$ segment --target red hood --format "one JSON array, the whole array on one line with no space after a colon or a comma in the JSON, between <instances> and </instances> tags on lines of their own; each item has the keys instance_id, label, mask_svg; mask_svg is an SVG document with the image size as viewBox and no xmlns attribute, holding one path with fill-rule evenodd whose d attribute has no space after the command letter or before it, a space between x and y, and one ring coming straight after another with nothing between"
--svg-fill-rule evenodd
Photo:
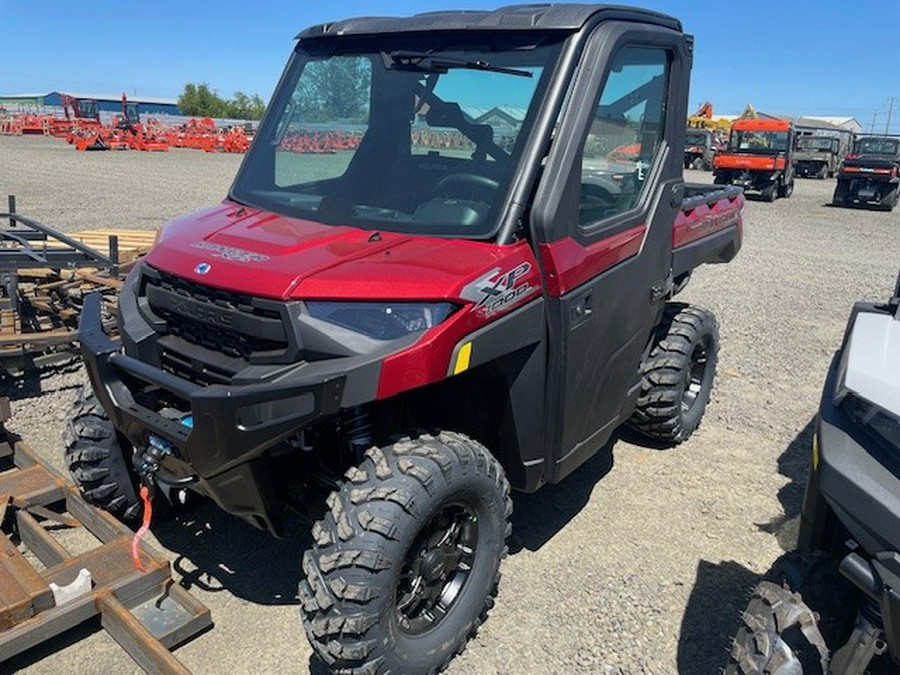
<instances>
[{"instance_id":1,"label":"red hood","mask_svg":"<svg viewBox=\"0 0 900 675\"><path fill-rule=\"evenodd\" d=\"M501 264L511 256L521 259L524 252L517 247L499 246L492 243L368 231L345 226L333 226L287 217L225 201L220 205L180 217L167 224L160 240L145 259L150 265L187 279L243 294L281 299L296 298L336 299L344 298L437 300L458 298L468 282ZM197 268L205 263L209 270L201 275Z\"/></svg>"}]
</instances>

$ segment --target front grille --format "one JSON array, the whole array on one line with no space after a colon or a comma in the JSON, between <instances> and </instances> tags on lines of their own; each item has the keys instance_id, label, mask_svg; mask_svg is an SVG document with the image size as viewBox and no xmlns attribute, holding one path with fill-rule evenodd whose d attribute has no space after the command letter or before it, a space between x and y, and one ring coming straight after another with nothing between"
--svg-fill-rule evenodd
<instances>
[{"instance_id":1,"label":"front grille","mask_svg":"<svg viewBox=\"0 0 900 675\"><path fill-rule=\"evenodd\" d=\"M179 352L177 347L173 348L170 344L160 349L160 365L163 370L178 377L203 386L217 384L230 385L235 372L225 368L193 359Z\"/></svg>"},{"instance_id":2,"label":"front grille","mask_svg":"<svg viewBox=\"0 0 900 675\"><path fill-rule=\"evenodd\" d=\"M249 362L279 362L290 358L292 344L288 339L290 328L282 303L255 298L198 284L155 269L150 269L144 275L140 292L153 314L165 324L165 333L215 353ZM176 367L177 354L172 354L170 341L168 365L172 371L191 370L191 359L186 358Z\"/></svg>"},{"instance_id":3,"label":"front grille","mask_svg":"<svg viewBox=\"0 0 900 675\"><path fill-rule=\"evenodd\" d=\"M180 337L193 344L231 356L243 358L248 360L255 354L269 353L284 350L286 344L262 339L256 339L190 319L168 310L154 307L154 311L166 322L170 334Z\"/></svg>"}]
</instances>

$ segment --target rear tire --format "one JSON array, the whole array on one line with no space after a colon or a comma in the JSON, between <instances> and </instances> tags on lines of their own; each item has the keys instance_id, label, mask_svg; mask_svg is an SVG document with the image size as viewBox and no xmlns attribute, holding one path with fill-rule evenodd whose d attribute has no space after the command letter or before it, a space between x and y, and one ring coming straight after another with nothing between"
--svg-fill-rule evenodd
<instances>
[{"instance_id":1,"label":"rear tire","mask_svg":"<svg viewBox=\"0 0 900 675\"><path fill-rule=\"evenodd\" d=\"M779 186L778 191L778 196L784 198L790 198L793 192L794 188L794 180L795 179L791 178L790 182L786 184Z\"/></svg>"},{"instance_id":2,"label":"rear tire","mask_svg":"<svg viewBox=\"0 0 900 675\"><path fill-rule=\"evenodd\" d=\"M892 211L897 205L900 200L900 186L897 186L886 196L881 200L881 209L888 211Z\"/></svg>"},{"instance_id":3,"label":"rear tire","mask_svg":"<svg viewBox=\"0 0 900 675\"><path fill-rule=\"evenodd\" d=\"M846 206L847 186L839 178L833 195L832 204L835 206Z\"/></svg>"},{"instance_id":4,"label":"rear tire","mask_svg":"<svg viewBox=\"0 0 900 675\"><path fill-rule=\"evenodd\" d=\"M777 182L774 182L773 184L767 187L761 191L761 196L763 200L770 203L775 201L778 195L779 190L779 186Z\"/></svg>"},{"instance_id":5,"label":"rear tire","mask_svg":"<svg viewBox=\"0 0 900 675\"><path fill-rule=\"evenodd\" d=\"M641 368L641 388L636 407L629 421L635 430L653 440L671 446L685 441L699 426L710 398L716 370L719 342L718 327L714 315L706 310L678 303L670 303L666 308L657 341Z\"/></svg>"},{"instance_id":6,"label":"rear tire","mask_svg":"<svg viewBox=\"0 0 900 675\"><path fill-rule=\"evenodd\" d=\"M129 466L130 446L127 455L119 438L99 401L89 387L85 386L81 390L69 417L65 433L65 462L74 481L81 491L86 501L111 513L126 523L134 523L140 514L141 506L137 494L137 479Z\"/></svg>"},{"instance_id":7,"label":"rear tire","mask_svg":"<svg viewBox=\"0 0 900 675\"><path fill-rule=\"evenodd\" d=\"M342 486L328 497L329 512L312 528L313 547L303 555L304 579L299 586L304 628L314 650L332 671L357 674L438 672L464 647L493 606L498 587L500 561L506 555L512 509L508 483L500 464L482 445L460 434L443 432L368 450L362 464L347 471Z\"/></svg>"}]
</instances>

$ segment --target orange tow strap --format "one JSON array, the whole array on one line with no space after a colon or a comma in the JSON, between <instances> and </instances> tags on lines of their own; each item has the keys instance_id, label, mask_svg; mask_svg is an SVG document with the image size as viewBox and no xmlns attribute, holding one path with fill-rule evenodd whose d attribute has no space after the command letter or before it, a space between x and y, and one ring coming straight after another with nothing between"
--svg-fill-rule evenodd
<instances>
[{"instance_id":1,"label":"orange tow strap","mask_svg":"<svg viewBox=\"0 0 900 675\"><path fill-rule=\"evenodd\" d=\"M142 572L147 572L140 559L140 541L149 529L152 515L152 503L147 485L140 488L140 496L144 506L142 524L133 537L131 547L131 555L136 568Z\"/></svg>"}]
</instances>

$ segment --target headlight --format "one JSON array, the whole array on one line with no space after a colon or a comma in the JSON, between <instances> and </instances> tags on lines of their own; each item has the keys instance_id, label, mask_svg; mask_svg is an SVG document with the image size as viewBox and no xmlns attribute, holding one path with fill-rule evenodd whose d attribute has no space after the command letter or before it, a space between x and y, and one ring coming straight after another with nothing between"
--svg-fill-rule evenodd
<instances>
[{"instance_id":1,"label":"headlight","mask_svg":"<svg viewBox=\"0 0 900 675\"><path fill-rule=\"evenodd\" d=\"M450 303L396 303L311 301L306 303L307 312L313 317L379 340L389 340L425 330L439 324L449 317L456 307Z\"/></svg>"},{"instance_id":2,"label":"headlight","mask_svg":"<svg viewBox=\"0 0 900 675\"><path fill-rule=\"evenodd\" d=\"M844 408L853 419L892 447L900 449L900 420L896 416L872 403L852 394L846 397L843 404Z\"/></svg>"},{"instance_id":3,"label":"headlight","mask_svg":"<svg viewBox=\"0 0 900 675\"><path fill-rule=\"evenodd\" d=\"M861 311L856 315L837 367L835 389L833 397L834 404L842 407L853 420L893 448L900 448L900 390L895 375L900 367L900 323L887 313Z\"/></svg>"}]
</instances>

